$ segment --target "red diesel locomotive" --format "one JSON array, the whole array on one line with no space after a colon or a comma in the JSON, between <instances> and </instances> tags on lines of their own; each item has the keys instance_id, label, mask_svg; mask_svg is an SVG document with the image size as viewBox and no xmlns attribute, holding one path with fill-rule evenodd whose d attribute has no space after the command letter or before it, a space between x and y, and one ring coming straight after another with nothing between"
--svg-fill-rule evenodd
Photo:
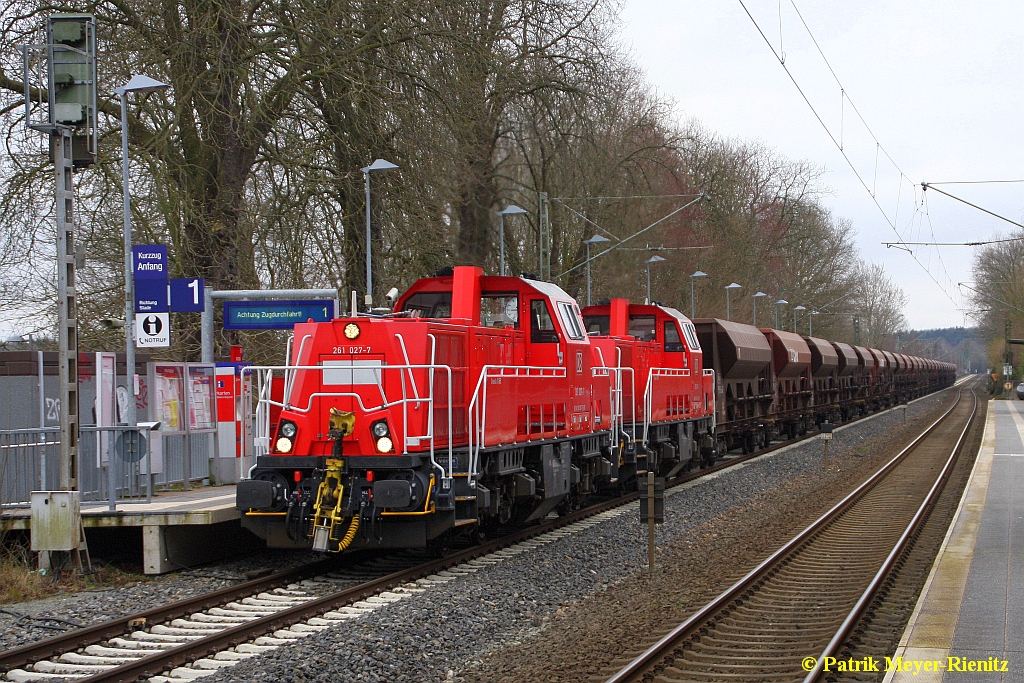
<instances>
[{"instance_id":1,"label":"red diesel locomotive","mask_svg":"<svg viewBox=\"0 0 1024 683\"><path fill-rule=\"evenodd\" d=\"M823 421L845 419L952 383L953 366L714 319L692 321L674 309L616 299L580 310L575 300L555 285L526 278L487 276L477 266L416 282L386 315L362 315L295 325L285 367L255 368L257 461L248 478L238 483L236 505L242 512L242 524L274 546L335 552L357 548L426 547L460 531L479 536L488 528L572 510L591 494L633 483L637 474L652 469L666 475L713 463L716 455L738 446L747 451L802 432Z\"/></svg>"},{"instance_id":2,"label":"red diesel locomotive","mask_svg":"<svg viewBox=\"0 0 1024 683\"><path fill-rule=\"evenodd\" d=\"M672 308L631 305L620 299L583 317L575 300L553 284L522 278L485 276L477 267L457 267L451 276L421 279L396 301L393 314L344 318L295 326L288 366L259 370L258 457L249 479L239 483L236 502L246 526L276 547L311 547L325 552L361 547L421 547L460 528L477 534L488 526L541 519L550 512L574 509L587 495L629 479L650 467L676 471L713 457L713 376L704 367L691 322ZM285 380L282 399L269 398L275 372ZM600 334L588 334L588 325L601 327Z\"/></svg>"}]
</instances>

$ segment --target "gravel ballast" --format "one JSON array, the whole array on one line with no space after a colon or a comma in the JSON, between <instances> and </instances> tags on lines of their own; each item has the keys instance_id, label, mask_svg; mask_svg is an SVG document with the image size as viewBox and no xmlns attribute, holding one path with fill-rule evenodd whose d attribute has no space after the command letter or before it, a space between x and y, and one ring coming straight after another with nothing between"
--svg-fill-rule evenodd
<instances>
[{"instance_id":1,"label":"gravel ballast","mask_svg":"<svg viewBox=\"0 0 1024 683\"><path fill-rule=\"evenodd\" d=\"M35 601L0 605L0 651L54 636L63 632L46 626L70 626L70 624L42 619L53 617L82 626L88 626L126 615L199 595L237 584L248 579L246 573L258 570L282 571L288 568L324 559L319 554L269 550L262 554L146 579L133 585L76 592Z\"/></svg>"},{"instance_id":2,"label":"gravel ballast","mask_svg":"<svg viewBox=\"0 0 1024 683\"><path fill-rule=\"evenodd\" d=\"M453 679L471 681L521 680L564 681L585 679L679 614L702 604L826 509L941 414L956 392L945 391L909 405L906 425L900 408L837 431L830 447L830 468L824 469L822 444L816 438L677 488L666 495L666 523L658 528L659 563L654 581L646 579L646 535L633 504L605 521L518 554L511 554L490 567L429 588L417 596L387 606L209 676L210 683L242 681L416 681Z\"/></svg>"}]
</instances>

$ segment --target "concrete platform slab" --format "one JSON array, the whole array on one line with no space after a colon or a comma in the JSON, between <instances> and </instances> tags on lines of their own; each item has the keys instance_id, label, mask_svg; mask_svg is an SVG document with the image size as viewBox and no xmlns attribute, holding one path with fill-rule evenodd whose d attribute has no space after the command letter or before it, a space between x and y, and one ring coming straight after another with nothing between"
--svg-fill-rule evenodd
<instances>
[{"instance_id":1,"label":"concrete platform slab","mask_svg":"<svg viewBox=\"0 0 1024 683\"><path fill-rule=\"evenodd\" d=\"M240 540L244 543L256 538L239 526L240 513L234 507L235 485L198 487L189 491L158 492L151 503L130 501L118 502L115 510L109 510L107 502L83 502L80 506L88 540L91 529L141 528L141 548L144 571L148 574L158 574L220 558L238 548ZM0 532L31 529L31 510L26 507L0 509Z\"/></svg>"}]
</instances>

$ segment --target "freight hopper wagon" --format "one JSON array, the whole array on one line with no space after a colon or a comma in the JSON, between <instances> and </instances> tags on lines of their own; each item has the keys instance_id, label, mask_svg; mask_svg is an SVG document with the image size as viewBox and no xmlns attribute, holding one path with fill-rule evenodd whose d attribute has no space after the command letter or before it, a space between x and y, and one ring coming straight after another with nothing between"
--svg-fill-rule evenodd
<instances>
[{"instance_id":1,"label":"freight hopper wagon","mask_svg":"<svg viewBox=\"0 0 1024 683\"><path fill-rule=\"evenodd\" d=\"M716 319L699 319L694 322L706 365L714 370L717 452L721 454L737 448L746 454L779 439L791 439L824 422L845 421L951 385L955 378L955 366L943 363L766 328L760 329L744 324Z\"/></svg>"},{"instance_id":2,"label":"freight hopper wagon","mask_svg":"<svg viewBox=\"0 0 1024 683\"><path fill-rule=\"evenodd\" d=\"M694 323L699 343L704 352L706 365L714 371L717 451L722 453L739 447L745 453L767 445L774 434L773 429L775 390L772 370L773 350L766 337L758 328L743 324L719 319L696 319Z\"/></svg>"},{"instance_id":3,"label":"freight hopper wagon","mask_svg":"<svg viewBox=\"0 0 1024 683\"><path fill-rule=\"evenodd\" d=\"M698 447L698 430L711 431L710 377L701 370L698 351L671 337L667 354L664 336L641 340L630 335L588 337L577 303L557 286L524 278L484 276L478 267L456 267L452 274L420 280L396 301L394 312L381 316L363 315L295 325L286 366L255 368L257 461L248 478L238 484L236 505L242 512L242 524L274 546L335 552L364 547L424 547L460 532L479 536L486 527L541 519L552 511L565 512L596 491L618 485L647 464L649 450L676 464ZM283 395L276 399L270 388L283 376ZM655 312L658 321L680 318Z\"/></svg>"}]
</instances>

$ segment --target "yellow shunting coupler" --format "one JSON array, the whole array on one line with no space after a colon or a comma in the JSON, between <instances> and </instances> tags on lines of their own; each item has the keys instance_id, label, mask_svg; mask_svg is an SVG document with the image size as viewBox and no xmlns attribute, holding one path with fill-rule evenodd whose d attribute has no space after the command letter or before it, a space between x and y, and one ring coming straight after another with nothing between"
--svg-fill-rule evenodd
<instances>
[{"instance_id":1,"label":"yellow shunting coupler","mask_svg":"<svg viewBox=\"0 0 1024 683\"><path fill-rule=\"evenodd\" d=\"M314 522L311 536L313 540L313 550L323 552L342 552L353 542L359 527L359 514L353 515L350 520L344 536L339 539L336 534L344 520L342 509L344 486L342 480L344 461L340 456L326 459L327 472L319 486L314 507ZM335 455L341 455L340 448L342 438L353 431L355 423L355 414L331 408L329 420L330 436L335 442Z\"/></svg>"}]
</instances>

